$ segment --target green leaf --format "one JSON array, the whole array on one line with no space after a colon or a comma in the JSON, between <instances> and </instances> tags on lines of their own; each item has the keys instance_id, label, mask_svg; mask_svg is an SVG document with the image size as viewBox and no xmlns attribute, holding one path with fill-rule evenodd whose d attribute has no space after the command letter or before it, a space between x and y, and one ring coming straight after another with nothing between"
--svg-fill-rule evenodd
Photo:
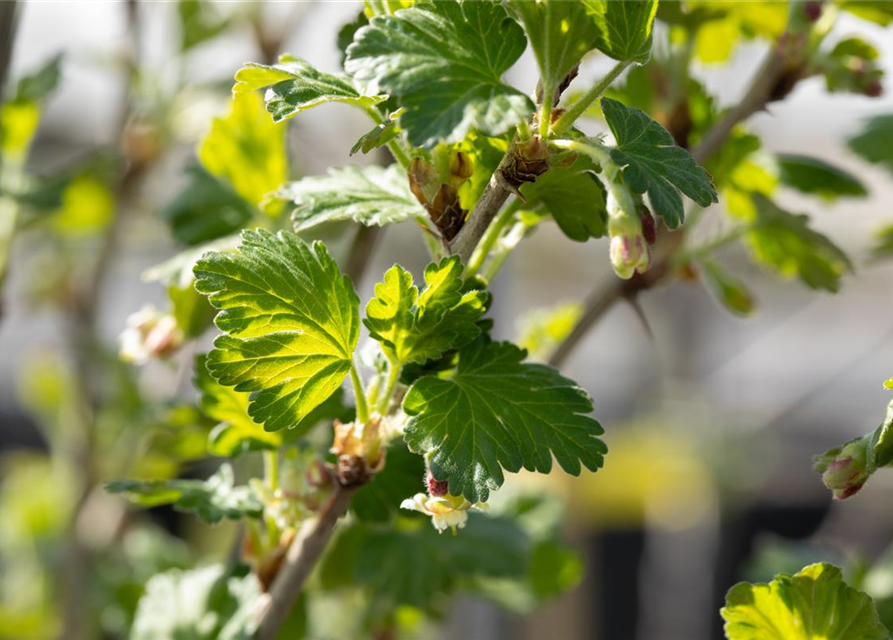
<instances>
[{"instance_id":1,"label":"green leaf","mask_svg":"<svg viewBox=\"0 0 893 640\"><path fill-rule=\"evenodd\" d=\"M208 133L199 145L198 158L208 172L229 182L237 194L253 205L259 205L268 194L284 183L287 177L287 165L284 129L282 125L272 123L264 110L261 97L248 93L234 94L229 114L225 117L215 118Z\"/></svg>"},{"instance_id":2,"label":"green leaf","mask_svg":"<svg viewBox=\"0 0 893 640\"><path fill-rule=\"evenodd\" d=\"M567 338L576 326L584 311L584 305L578 302L567 302L548 309L533 309L525 313L520 319L518 345L529 352L531 357L541 360L547 359L563 340Z\"/></svg>"},{"instance_id":3,"label":"green leaf","mask_svg":"<svg viewBox=\"0 0 893 640\"><path fill-rule=\"evenodd\" d=\"M870 163L878 164L893 172L893 113L875 116L867 121L861 133L849 140L849 146L854 152Z\"/></svg>"},{"instance_id":4,"label":"green leaf","mask_svg":"<svg viewBox=\"0 0 893 640\"><path fill-rule=\"evenodd\" d=\"M750 315L757 307L753 296L749 289L741 282L732 276L716 262L705 259L699 260L703 268L704 282L707 287L724 307L736 315L745 316Z\"/></svg>"},{"instance_id":5,"label":"green leaf","mask_svg":"<svg viewBox=\"0 0 893 640\"><path fill-rule=\"evenodd\" d=\"M371 151L386 145L393 140L400 134L401 130L395 119L388 119L387 122L377 125L371 130L359 138L350 151L351 157L361 150L363 154L367 154Z\"/></svg>"},{"instance_id":6,"label":"green leaf","mask_svg":"<svg viewBox=\"0 0 893 640\"><path fill-rule=\"evenodd\" d=\"M533 182L521 185L520 191L531 207L541 203L555 220L562 232L573 241L584 242L591 238L597 238L605 235L607 222L606 195L602 184L596 175L596 164L587 156L579 156L571 167L553 167Z\"/></svg>"},{"instance_id":7,"label":"green leaf","mask_svg":"<svg viewBox=\"0 0 893 640\"><path fill-rule=\"evenodd\" d=\"M393 527L381 528L359 523L345 530L336 541L324 560L321 574L328 576L328 588L344 586L343 572L347 572L348 585L351 578L392 606L407 605L429 610L439 610L439 600L461 589L470 578L492 577L521 578L524 574L530 544L523 531L511 519L469 514L468 524L458 536L440 535L426 520L399 518Z\"/></svg>"},{"instance_id":8,"label":"green leaf","mask_svg":"<svg viewBox=\"0 0 893 640\"><path fill-rule=\"evenodd\" d=\"M860 18L882 26L887 26L893 22L893 1L889 0L837 0L837 3L845 10Z\"/></svg>"},{"instance_id":9,"label":"green leaf","mask_svg":"<svg viewBox=\"0 0 893 640\"><path fill-rule=\"evenodd\" d=\"M173 199L160 213L161 218L167 222L173 235L178 241L188 245L200 244L235 232L241 229L254 217L256 210L251 204L235 193L228 184L218 179L199 166L193 166L186 169L189 182L182 192Z\"/></svg>"},{"instance_id":10,"label":"green leaf","mask_svg":"<svg viewBox=\"0 0 893 640\"><path fill-rule=\"evenodd\" d=\"M595 45L601 52L619 61L633 61L639 63L645 63L649 60L652 41L652 27L658 4L657 0L583 0L582 3L592 15L598 28L598 32Z\"/></svg>"},{"instance_id":11,"label":"green leaf","mask_svg":"<svg viewBox=\"0 0 893 640\"><path fill-rule=\"evenodd\" d=\"M355 516L361 520L371 522L387 522L400 512L399 508L403 500L411 497L424 489L425 465L422 457L410 452L398 438L387 450L386 464L383 470L376 475L373 481L366 484L356 493L351 502L351 508Z\"/></svg>"},{"instance_id":12,"label":"green leaf","mask_svg":"<svg viewBox=\"0 0 893 640\"><path fill-rule=\"evenodd\" d=\"M209 296L211 304L221 310L214 323L227 334L218 337L207 361L210 372L222 384L241 392L253 392L248 413L269 431L294 427L338 389L349 371L359 334L358 299L349 278L342 275L322 243L308 244L293 234L283 231L276 234L261 229L244 231L238 252L208 253L195 265L196 290Z\"/></svg>"},{"instance_id":13,"label":"green leaf","mask_svg":"<svg viewBox=\"0 0 893 640\"><path fill-rule=\"evenodd\" d=\"M201 0L179 0L177 7L181 30L180 41L180 50L185 52L202 43L212 39L221 34L229 25L229 21L225 18L218 16L212 3Z\"/></svg>"},{"instance_id":14,"label":"green leaf","mask_svg":"<svg viewBox=\"0 0 893 640\"><path fill-rule=\"evenodd\" d=\"M893 225L888 225L877 232L875 236L875 243L872 249L872 257L876 259L883 259L893 257Z\"/></svg>"},{"instance_id":15,"label":"green leaf","mask_svg":"<svg viewBox=\"0 0 893 640\"><path fill-rule=\"evenodd\" d=\"M549 0L510 0L509 4L520 16L538 64L545 96L553 94L563 79L588 51L594 47L601 30L584 3Z\"/></svg>"},{"instance_id":16,"label":"green leaf","mask_svg":"<svg viewBox=\"0 0 893 640\"><path fill-rule=\"evenodd\" d=\"M263 505L248 486L235 487L232 468L227 464L223 464L217 472L206 481L177 479L173 480L115 480L106 484L106 490L112 493L121 493L138 505L149 507L171 504L179 511L194 513L201 520L212 525L224 518L238 520L244 518L259 518L263 511Z\"/></svg>"},{"instance_id":17,"label":"green leaf","mask_svg":"<svg viewBox=\"0 0 893 640\"><path fill-rule=\"evenodd\" d=\"M62 57L59 53L34 72L24 76L16 83L13 94L4 102L3 93L4 87L0 86L0 153L18 162L24 161L42 116L43 103L48 96L57 86L61 77L61 67Z\"/></svg>"},{"instance_id":18,"label":"green leaf","mask_svg":"<svg viewBox=\"0 0 893 640\"><path fill-rule=\"evenodd\" d=\"M852 266L846 254L825 236L811 229L808 215L790 213L781 209L767 198L759 194L752 194L751 198L755 208L757 218L753 227L745 236L754 258L788 279L797 277L809 287L835 292L839 289L841 277Z\"/></svg>"},{"instance_id":19,"label":"green leaf","mask_svg":"<svg viewBox=\"0 0 893 640\"><path fill-rule=\"evenodd\" d=\"M231 387L223 386L213 378L207 368L206 357L202 355L196 358L194 383L201 393L200 407L207 416L220 423L209 435L209 451L212 455L234 457L244 452L267 449L278 449L283 443L282 432L266 432L262 425L255 422L248 414L250 394L236 391Z\"/></svg>"},{"instance_id":20,"label":"green leaf","mask_svg":"<svg viewBox=\"0 0 893 640\"><path fill-rule=\"evenodd\" d=\"M500 135L530 116L534 110L531 100L521 92L502 82L502 76L525 51L526 41L523 30L498 2L445 0L399 11L393 15L374 17L369 25L356 32L354 43L349 47L345 69L358 80L367 82L370 92L384 92L394 95L406 110L400 117L400 124L413 145L432 148L441 142L459 142L473 128L492 136Z\"/></svg>"},{"instance_id":21,"label":"green leaf","mask_svg":"<svg viewBox=\"0 0 893 640\"><path fill-rule=\"evenodd\" d=\"M190 339L199 337L212 324L214 311L205 298L195 290L191 282L182 287L169 286L167 290L168 297L171 302L171 312L185 337Z\"/></svg>"},{"instance_id":22,"label":"green leaf","mask_svg":"<svg viewBox=\"0 0 893 640\"><path fill-rule=\"evenodd\" d=\"M328 175L309 177L284 185L274 197L292 202L297 206L292 217L295 230L301 232L323 223L349 220L368 226L383 226L426 216L426 212L410 191L406 175L398 165L392 165L386 169L373 166L362 168L351 166L329 170Z\"/></svg>"},{"instance_id":23,"label":"green leaf","mask_svg":"<svg viewBox=\"0 0 893 640\"><path fill-rule=\"evenodd\" d=\"M740 583L731 588L726 597L726 605L720 612L725 621L725 633L728 640L888 640L890 635L880 622L874 602L868 595L849 586L843 580L840 570L832 565L821 563L808 566L794 576L782 574L767 584Z\"/></svg>"},{"instance_id":24,"label":"green leaf","mask_svg":"<svg viewBox=\"0 0 893 640\"><path fill-rule=\"evenodd\" d=\"M427 266L424 277L427 286L420 292L413 282L412 275L397 264L384 275L384 281L375 286L375 297L367 303L365 324L373 337L393 352L393 356L400 365L412 362L420 364L438 358L446 352L462 347L478 337L480 330L477 321L485 311L490 296L484 291L463 291L464 285L462 278L463 264L457 255Z\"/></svg>"},{"instance_id":25,"label":"green leaf","mask_svg":"<svg viewBox=\"0 0 893 640\"><path fill-rule=\"evenodd\" d=\"M234 94L238 95L266 87L265 97L266 109L272 116L274 122L279 122L300 112L325 103L338 102L364 108L372 106L386 99L387 96L378 95L366 96L362 95L348 78L321 72L304 60L290 55L282 55L278 64L271 66L255 63L248 63L235 74L236 83L233 88Z\"/></svg>"},{"instance_id":26,"label":"green leaf","mask_svg":"<svg viewBox=\"0 0 893 640\"><path fill-rule=\"evenodd\" d=\"M522 362L526 352L507 342L485 344L478 340L460 351L458 368L451 378L427 376L415 382L404 399L403 408L409 417L405 431L405 438L411 450L429 456L430 469L436 479L449 479L450 494L464 496L473 503L487 500L490 491L499 488L504 480L503 469L516 473L522 468L543 473L551 472L553 455L568 474L579 475L582 464L594 472L601 467L607 447L596 437L604 432L596 420L587 415L593 409L591 399L583 390L548 366Z\"/></svg>"},{"instance_id":27,"label":"green leaf","mask_svg":"<svg viewBox=\"0 0 893 640\"><path fill-rule=\"evenodd\" d=\"M683 222L684 212L679 190L704 208L718 201L717 195L708 173L700 167L688 151L676 146L670 133L641 110L629 107L608 98L602 98L601 105L605 118L616 140L616 146L610 150L611 158L622 167L624 180L637 193L647 192L654 212L662 217L669 228L674 229ZM610 4L628 4L623 2Z\"/></svg>"},{"instance_id":28,"label":"green leaf","mask_svg":"<svg viewBox=\"0 0 893 640\"><path fill-rule=\"evenodd\" d=\"M858 197L864 197L868 195L868 191L860 180L850 173L819 159L800 155L786 154L778 154L777 158L779 171L779 177L782 183L803 193L815 195L827 200L833 201L842 196Z\"/></svg>"},{"instance_id":29,"label":"green leaf","mask_svg":"<svg viewBox=\"0 0 893 640\"><path fill-rule=\"evenodd\" d=\"M130 636L131 640L181 639L186 640L251 640L256 630L256 613L257 603L263 592L260 584L252 572L241 575L228 572L224 565L219 564L187 571L173 569L154 576L147 582L144 594L139 602Z\"/></svg>"},{"instance_id":30,"label":"green leaf","mask_svg":"<svg viewBox=\"0 0 893 640\"><path fill-rule=\"evenodd\" d=\"M16 84L15 90L11 100L16 101L41 102L50 95L57 87L61 78L63 54L56 54L50 58L41 66L34 71L20 78Z\"/></svg>"}]
</instances>

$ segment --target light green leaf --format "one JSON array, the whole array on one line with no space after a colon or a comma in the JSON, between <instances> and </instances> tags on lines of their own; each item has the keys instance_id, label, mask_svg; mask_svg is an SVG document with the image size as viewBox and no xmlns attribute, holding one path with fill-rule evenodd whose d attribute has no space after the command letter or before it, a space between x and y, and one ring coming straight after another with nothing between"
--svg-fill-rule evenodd
<instances>
[{"instance_id":1,"label":"light green leaf","mask_svg":"<svg viewBox=\"0 0 893 640\"><path fill-rule=\"evenodd\" d=\"M145 591L139 602L130 636L131 640L251 640L256 630L256 613L257 603L263 591L255 575L251 571L244 575L234 575L220 564L187 571L173 569L154 576L146 583Z\"/></svg>"},{"instance_id":2,"label":"light green leaf","mask_svg":"<svg viewBox=\"0 0 893 640\"><path fill-rule=\"evenodd\" d=\"M688 151L676 146L670 133L641 110L629 107L608 98L602 98L601 105L605 118L616 140L616 147L610 150L611 158L623 168L623 177L629 187L638 193L647 193L654 212L662 217L667 226L672 229L677 227L683 222L684 212L680 191L704 208L718 201L717 195L708 173L700 167Z\"/></svg>"},{"instance_id":3,"label":"light green leaf","mask_svg":"<svg viewBox=\"0 0 893 640\"><path fill-rule=\"evenodd\" d=\"M351 166L329 170L328 175L308 177L285 185L275 193L275 197L295 203L296 207L292 217L295 230L301 232L323 223L349 220L368 226L383 226L415 218L423 218L428 214L411 193L406 175L398 165L393 165L385 169L373 166L362 168Z\"/></svg>"},{"instance_id":4,"label":"light green leaf","mask_svg":"<svg viewBox=\"0 0 893 640\"><path fill-rule=\"evenodd\" d=\"M879 230L875 236L875 243L872 249L872 257L876 259L884 259L893 257L893 225L888 225Z\"/></svg>"},{"instance_id":5,"label":"light green leaf","mask_svg":"<svg viewBox=\"0 0 893 640\"><path fill-rule=\"evenodd\" d=\"M729 274L724 268L714 261L703 259L699 261L703 268L704 282L707 287L724 307L737 315L746 316L751 314L756 308L756 303L750 290L741 282Z\"/></svg>"},{"instance_id":6,"label":"light green leaf","mask_svg":"<svg viewBox=\"0 0 893 640\"><path fill-rule=\"evenodd\" d=\"M359 334L358 299L349 278L342 275L322 243L307 244L296 235L283 231L276 234L263 230L247 230L243 234L238 253L208 253L195 265L196 289L208 296L212 305L221 310L214 322L227 334L218 337L207 361L210 372L220 383L242 392L253 392L248 414L270 431L294 427L338 389L349 371Z\"/></svg>"},{"instance_id":7,"label":"light green leaf","mask_svg":"<svg viewBox=\"0 0 893 640\"><path fill-rule=\"evenodd\" d=\"M372 337L388 347L399 364L413 362L421 364L429 360L438 358L445 352L465 346L481 333L477 321L485 311L489 296L485 291L463 291L464 284L462 277L463 265L458 255L443 259L440 264L432 263L425 270L425 288L419 293L411 274L398 265L394 265L384 276L384 281L375 286L375 297L370 300L366 308L367 317L364 321Z\"/></svg>"},{"instance_id":8,"label":"light green leaf","mask_svg":"<svg viewBox=\"0 0 893 640\"><path fill-rule=\"evenodd\" d=\"M402 132L395 119L388 119L386 123L378 124L371 130L359 138L350 151L351 156L361 151L363 154L367 154L371 151L386 145L397 137Z\"/></svg>"},{"instance_id":9,"label":"light green leaf","mask_svg":"<svg viewBox=\"0 0 893 640\"><path fill-rule=\"evenodd\" d=\"M61 77L61 66L62 58L61 54L51 58L43 65L32 73L25 75L16 83L14 93L4 102L3 91L4 87L0 86L0 153L16 162L23 162L29 149L42 115L44 101L57 86Z\"/></svg>"},{"instance_id":10,"label":"light green leaf","mask_svg":"<svg viewBox=\"0 0 893 640\"><path fill-rule=\"evenodd\" d=\"M499 488L504 480L503 469L516 473L522 468L543 473L551 472L553 455L566 472L578 476L582 464L594 472L601 467L607 447L596 437L604 433L599 423L588 415L592 410L592 401L586 393L552 367L522 362L526 352L509 343L488 343L476 341L460 351L458 368L452 378L424 377L415 382L404 399L403 408L409 418L405 431L405 438L411 450L429 456L430 469L436 479L449 479L450 494L464 496L472 503L487 500L490 491Z\"/></svg>"},{"instance_id":11,"label":"light green leaf","mask_svg":"<svg viewBox=\"0 0 893 640\"><path fill-rule=\"evenodd\" d=\"M808 566L794 576L782 574L767 584L740 583L731 588L726 597L726 605L720 613L726 622L724 629L728 640L888 640L890 635L880 622L874 602L868 595L849 586L843 580L840 570L832 565L821 563Z\"/></svg>"},{"instance_id":12,"label":"light green leaf","mask_svg":"<svg viewBox=\"0 0 893 640\"><path fill-rule=\"evenodd\" d=\"M579 156L571 167L553 167L533 182L523 184L520 190L530 206L541 204L553 217L561 230L568 238L580 242L584 242L591 238L597 238L605 235L607 222L606 197L603 185L596 176L596 164L587 156Z\"/></svg>"},{"instance_id":13,"label":"light green leaf","mask_svg":"<svg viewBox=\"0 0 893 640\"><path fill-rule=\"evenodd\" d=\"M867 121L861 133L849 140L849 146L854 152L870 163L882 165L893 173L893 113L875 116Z\"/></svg>"},{"instance_id":14,"label":"light green leaf","mask_svg":"<svg viewBox=\"0 0 893 640\"><path fill-rule=\"evenodd\" d=\"M492 136L499 136L532 114L534 105L523 93L502 82L502 76L524 52L526 41L522 28L510 18L499 2L445 0L400 11L393 15L374 17L369 25L357 31L354 43L349 47L345 69L358 80L368 82L368 91L392 93L406 110L400 117L400 124L413 145L432 148L441 142L459 142L473 128Z\"/></svg>"},{"instance_id":15,"label":"light green leaf","mask_svg":"<svg viewBox=\"0 0 893 640\"><path fill-rule=\"evenodd\" d=\"M746 240L755 258L787 279L797 277L809 287L835 292L839 289L841 277L852 266L845 253L828 238L810 228L808 216L786 212L760 194L751 194L757 217L751 231L747 233Z\"/></svg>"},{"instance_id":16,"label":"light green leaf","mask_svg":"<svg viewBox=\"0 0 893 640\"><path fill-rule=\"evenodd\" d=\"M599 29L595 45L600 51L617 60L644 63L649 59L652 41L652 27L658 4L657 0L583 0L582 3L592 15Z\"/></svg>"},{"instance_id":17,"label":"light green leaf","mask_svg":"<svg viewBox=\"0 0 893 640\"><path fill-rule=\"evenodd\" d=\"M197 292L191 282L182 287L172 286L167 287L168 298L171 302L171 313L174 317L178 326L186 338L190 339L199 337L213 322L214 310L203 296Z\"/></svg>"},{"instance_id":18,"label":"light green leaf","mask_svg":"<svg viewBox=\"0 0 893 640\"><path fill-rule=\"evenodd\" d=\"M777 158L779 171L779 177L782 183L803 193L816 195L826 200L835 200L839 197L845 196L854 197L864 197L869 193L862 182L854 175L817 158L791 154L778 154Z\"/></svg>"},{"instance_id":19,"label":"light green leaf","mask_svg":"<svg viewBox=\"0 0 893 640\"><path fill-rule=\"evenodd\" d=\"M257 212L256 208L233 191L229 184L215 177L199 166L188 167L185 172L189 179L189 183L160 213L160 217L167 222L175 239L187 245L196 245L236 232L245 226Z\"/></svg>"},{"instance_id":20,"label":"light green leaf","mask_svg":"<svg viewBox=\"0 0 893 640\"><path fill-rule=\"evenodd\" d=\"M202 0L179 0L177 7L181 31L180 38L180 50L185 52L200 44L216 37L222 33L230 24L226 18L217 15L216 8L213 3Z\"/></svg>"},{"instance_id":21,"label":"light green leaf","mask_svg":"<svg viewBox=\"0 0 893 640\"><path fill-rule=\"evenodd\" d=\"M195 383L201 393L200 406L203 412L209 417L221 423L209 434L209 452L213 455L228 457L236 456L242 452L266 449L278 449L283 443L282 432L268 432L251 418L248 412L250 394L236 391L231 387L223 386L213 378L207 368L205 356L196 357Z\"/></svg>"},{"instance_id":22,"label":"light green leaf","mask_svg":"<svg viewBox=\"0 0 893 640\"><path fill-rule=\"evenodd\" d=\"M845 10L860 18L883 26L887 26L893 22L893 1L889 0L837 0L837 3Z\"/></svg>"},{"instance_id":23,"label":"light green leaf","mask_svg":"<svg viewBox=\"0 0 893 640\"><path fill-rule=\"evenodd\" d=\"M566 302L552 308L538 309L533 309L525 313L519 320L519 337L517 341L519 346L528 351L531 357L541 360L546 360L564 339L568 337L575 327L583 314L584 308L583 304L578 302Z\"/></svg>"},{"instance_id":24,"label":"light green leaf","mask_svg":"<svg viewBox=\"0 0 893 640\"><path fill-rule=\"evenodd\" d=\"M550 0L510 0L509 4L520 16L538 64L545 96L549 96L556 90L563 79L588 51L595 47L601 29L584 3Z\"/></svg>"},{"instance_id":25,"label":"light green leaf","mask_svg":"<svg viewBox=\"0 0 893 640\"><path fill-rule=\"evenodd\" d=\"M386 99L383 95L363 96L354 86L350 79L322 72L316 69L305 60L289 55L282 55L278 64L271 66L255 63L248 63L236 73L233 90L236 95L253 91L257 89L266 88L264 99L267 111L273 116L273 121L278 122L291 117L302 111L330 102L339 102L363 108L372 106Z\"/></svg>"},{"instance_id":26,"label":"light green leaf","mask_svg":"<svg viewBox=\"0 0 893 640\"><path fill-rule=\"evenodd\" d=\"M106 484L106 490L112 493L121 493L138 505L149 507L171 504L179 511L194 513L201 520L212 525L225 518L235 520L246 518L259 518L263 511L262 503L248 486L234 486L233 470L229 464L223 464L217 472L206 481L177 479L173 480L115 480Z\"/></svg>"},{"instance_id":27,"label":"light green leaf","mask_svg":"<svg viewBox=\"0 0 893 640\"><path fill-rule=\"evenodd\" d=\"M284 127L270 121L265 111L260 97L250 93L234 94L229 114L225 117L215 118L208 133L199 145L198 156L201 163L212 175L223 178L229 182L237 194L253 205L259 205L267 194L279 187L287 179L287 166Z\"/></svg>"}]
</instances>

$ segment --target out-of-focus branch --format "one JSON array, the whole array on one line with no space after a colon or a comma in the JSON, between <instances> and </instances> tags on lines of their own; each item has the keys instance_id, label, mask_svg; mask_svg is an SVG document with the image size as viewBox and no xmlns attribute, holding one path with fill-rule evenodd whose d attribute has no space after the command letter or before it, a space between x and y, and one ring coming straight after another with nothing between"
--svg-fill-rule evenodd
<instances>
[{"instance_id":1,"label":"out-of-focus branch","mask_svg":"<svg viewBox=\"0 0 893 640\"><path fill-rule=\"evenodd\" d=\"M361 485L344 486L335 480L333 493L315 522L310 522L302 529L289 548L282 566L273 582L259 613L259 623L256 640L274 640L292 608L303 586L322 554L332 536L339 518L345 514L352 498Z\"/></svg>"},{"instance_id":2,"label":"out-of-focus branch","mask_svg":"<svg viewBox=\"0 0 893 640\"><path fill-rule=\"evenodd\" d=\"M672 254L681 244L683 234L678 232L664 236L662 249L665 257L659 261L646 273L625 281L612 278L609 282L598 287L587 297L582 317L572 332L557 348L549 360L549 364L559 367L579 344L588 332L619 300L632 299L643 291L654 287L673 273ZM705 133L698 145L692 151L692 156L702 165L722 148L735 126L766 107L769 102L778 97L776 91L788 68L788 62L777 45L773 45L762 65L739 103L731 109Z\"/></svg>"},{"instance_id":3,"label":"out-of-focus branch","mask_svg":"<svg viewBox=\"0 0 893 640\"><path fill-rule=\"evenodd\" d=\"M2 91L5 87L6 82L11 64L18 15L17 8L17 0L6 0L0 3L0 98L2 98Z\"/></svg>"}]
</instances>

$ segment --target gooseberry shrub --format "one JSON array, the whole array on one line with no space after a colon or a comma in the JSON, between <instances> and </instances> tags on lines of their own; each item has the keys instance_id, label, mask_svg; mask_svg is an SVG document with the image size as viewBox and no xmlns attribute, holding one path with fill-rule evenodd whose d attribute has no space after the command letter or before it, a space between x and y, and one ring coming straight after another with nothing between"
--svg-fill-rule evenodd
<instances>
[{"instance_id":1,"label":"gooseberry shrub","mask_svg":"<svg viewBox=\"0 0 893 640\"><path fill-rule=\"evenodd\" d=\"M859 178L820 158L767 152L745 123L750 116L787 97L798 83L819 76L829 91L877 97L883 76L875 47L857 36L830 42L833 25L843 12L886 25L893 17L887 2L658 2L654 0L366 0L363 11L337 34L344 69L332 74L290 54L236 70L229 113L214 120L187 172L187 185L161 212L175 239L189 248L144 275L167 289L168 309L145 308L132 315L120 339L120 357L134 366L204 346L212 333L214 345L191 362L198 399L179 419L205 425L197 453L185 454L158 478L112 479L105 488L143 506L171 505L209 524L235 520L242 531L230 563L161 572L147 581L131 630L132 638L297 638L315 629L310 602L318 594L359 593L366 607L349 632L384 638L414 624L408 609L434 620L448 610L451 595L472 591L525 611L578 584L582 562L561 537L561 510L548 496L518 492L501 501L494 498L515 472L589 474L610 463L608 440L589 394L557 369L611 305L673 280L699 281L729 312L746 317L757 305L751 290L718 258L721 248L739 242L764 270L814 289L835 293L854 264L833 241L812 227L810 216L784 210L775 195L785 188L822 202L868 195ZM818 563L765 584L739 584L730 590L722 614L730 640L890 638L875 601L831 564ZM491 285L515 249L539 228L554 223L569 243L607 238L606 256L616 276L586 304L566 304L531 315L519 344L493 338ZM369 130L345 153L377 159L291 181L286 122L330 103L349 105L369 119ZM23 80L0 114L0 140L11 193L28 180L23 167L42 99L59 77L58 60ZM815 467L836 498L852 497L877 469L893 464L890 409L879 429L816 458ZM724 109L690 72L693 61L720 62L744 39L769 40L767 57L738 104ZM372 244L384 227L411 225L430 262L416 275L397 256L383 274L366 274ZM879 115L849 145L867 161L893 168L893 119ZM226 23L208 19L202 4L183 2L184 51L226 29ZM504 77L529 48L540 76L535 87L514 88ZM225 460L208 478L179 478L180 463L207 455ZM594 82L580 81L591 59L610 59L610 70ZM361 299L355 286L365 274L378 280L371 297ZM27 213L35 204L3 195L0 206ZM346 236L347 251L333 251L319 237ZM893 233L880 233L877 257L890 255ZM720 231L703 223L722 209ZM69 178L66 191L95 176Z\"/></svg>"}]
</instances>

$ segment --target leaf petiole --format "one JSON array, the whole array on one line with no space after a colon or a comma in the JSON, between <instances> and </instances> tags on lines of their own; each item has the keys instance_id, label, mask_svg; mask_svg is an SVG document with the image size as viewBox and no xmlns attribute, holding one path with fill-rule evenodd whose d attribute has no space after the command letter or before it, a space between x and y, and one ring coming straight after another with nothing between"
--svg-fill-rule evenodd
<instances>
[{"instance_id":1,"label":"leaf petiole","mask_svg":"<svg viewBox=\"0 0 893 640\"><path fill-rule=\"evenodd\" d=\"M351 360L350 375L354 391L356 406L356 417L358 422L364 424L368 422L370 418L370 413L365 391L362 381L357 369L355 361Z\"/></svg>"},{"instance_id":2,"label":"leaf petiole","mask_svg":"<svg viewBox=\"0 0 893 640\"><path fill-rule=\"evenodd\" d=\"M553 134L557 135L562 133L569 129L573 124L589 107L594 102L601 96L625 69L632 64L631 60L619 62L591 89L573 104L567 110L551 127Z\"/></svg>"}]
</instances>

